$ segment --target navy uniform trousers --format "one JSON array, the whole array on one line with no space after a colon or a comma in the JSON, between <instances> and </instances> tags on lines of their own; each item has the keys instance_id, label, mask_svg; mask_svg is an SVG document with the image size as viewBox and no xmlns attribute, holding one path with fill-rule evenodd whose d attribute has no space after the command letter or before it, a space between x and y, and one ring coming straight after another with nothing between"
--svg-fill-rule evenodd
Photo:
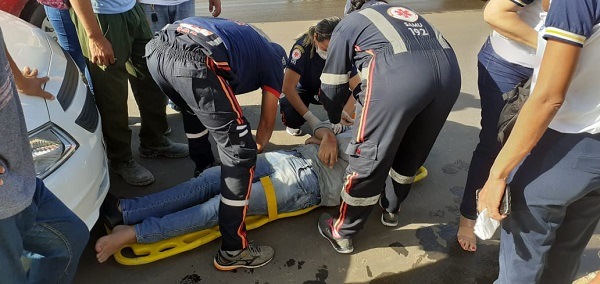
<instances>
[{"instance_id":1,"label":"navy uniform trousers","mask_svg":"<svg viewBox=\"0 0 600 284\"><path fill-rule=\"evenodd\" d=\"M172 31L163 31L146 45L146 56L152 76L164 93L179 106L184 106L184 128L189 125L206 127L216 142L221 162L221 201L219 209L219 225L222 236L222 249L229 251L242 249L248 245L244 220L246 215L248 200L250 193L257 153L257 147L251 133L249 124L244 116L233 91L226 79L222 76L213 60L205 55L200 49L188 50L181 49L175 42ZM190 145L190 152L194 149L208 155L210 148L207 135L202 137L202 148L198 149L198 145ZM188 128L185 133L190 133Z\"/></svg>"},{"instance_id":2,"label":"navy uniform trousers","mask_svg":"<svg viewBox=\"0 0 600 284\"><path fill-rule=\"evenodd\" d=\"M306 121L303 116L299 114L291 104L285 96L279 99L280 108L280 112L283 124L288 127L292 128L297 129L301 128ZM308 91L300 89L296 89L300 98L306 107L309 107L310 104L321 105L321 103L317 100L318 96L318 91Z\"/></svg>"},{"instance_id":3,"label":"navy uniform trousers","mask_svg":"<svg viewBox=\"0 0 600 284\"><path fill-rule=\"evenodd\" d=\"M362 68L362 91L359 95L359 101L362 105L362 110L355 120L353 131L353 140L345 151L350 157L346 180L341 194L343 198L339 213L334 224L334 235L348 239L362 228L378 198L382 207L389 212L397 212L401 203L407 196L417 170L424 163L460 92L461 82L460 71L456 57L452 49L445 49L422 51L415 51L393 54L391 46L372 53L368 69ZM394 188L384 188L384 183L388 175L392 177Z\"/></svg>"}]
</instances>

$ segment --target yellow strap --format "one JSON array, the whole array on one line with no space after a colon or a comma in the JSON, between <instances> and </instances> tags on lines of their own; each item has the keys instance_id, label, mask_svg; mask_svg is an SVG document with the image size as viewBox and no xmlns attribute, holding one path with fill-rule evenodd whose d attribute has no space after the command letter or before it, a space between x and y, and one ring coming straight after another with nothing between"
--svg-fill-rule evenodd
<instances>
[{"instance_id":1,"label":"yellow strap","mask_svg":"<svg viewBox=\"0 0 600 284\"><path fill-rule=\"evenodd\" d=\"M274 187L269 177L265 176L260 178L265 194L267 202L268 214L268 219L271 220L276 220L278 217L277 205L277 201Z\"/></svg>"}]
</instances>

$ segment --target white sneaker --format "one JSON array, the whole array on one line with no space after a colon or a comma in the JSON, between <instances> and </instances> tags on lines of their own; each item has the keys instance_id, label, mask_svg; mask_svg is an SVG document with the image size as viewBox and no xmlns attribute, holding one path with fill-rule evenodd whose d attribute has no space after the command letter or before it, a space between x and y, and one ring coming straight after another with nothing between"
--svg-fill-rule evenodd
<instances>
[{"instance_id":1,"label":"white sneaker","mask_svg":"<svg viewBox=\"0 0 600 284\"><path fill-rule=\"evenodd\" d=\"M296 129L288 127L286 127L286 132L291 135L294 136L302 136L303 134L301 129Z\"/></svg>"}]
</instances>

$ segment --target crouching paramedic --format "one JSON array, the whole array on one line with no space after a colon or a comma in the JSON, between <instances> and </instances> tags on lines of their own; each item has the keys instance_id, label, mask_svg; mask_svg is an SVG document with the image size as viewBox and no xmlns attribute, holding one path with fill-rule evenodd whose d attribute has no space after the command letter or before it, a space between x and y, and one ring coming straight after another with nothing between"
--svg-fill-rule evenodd
<instances>
[{"instance_id":1,"label":"crouching paramedic","mask_svg":"<svg viewBox=\"0 0 600 284\"><path fill-rule=\"evenodd\" d=\"M442 35L418 14L407 8L388 4L382 1L352 0L353 12L343 19L334 30L328 49L328 55L321 79L323 92L321 99L332 124L339 122L344 104L348 95L348 73L354 64L361 73L361 90L356 101L363 106L356 118L353 130L353 139L345 151L350 156L346 174L346 181L341 192L342 202L337 215L323 214L319 220L319 230L339 253L350 253L353 249L351 238L362 228L374 205L379 203L383 210L381 221L385 226L396 226L400 204L408 194L416 172L426 159L460 91L461 81L459 66L454 52ZM334 153L321 152L319 157L324 163L335 163ZM388 174L392 179L394 187L383 187ZM332 132L328 131L328 139L335 139Z\"/></svg>"},{"instance_id":2,"label":"crouching paramedic","mask_svg":"<svg viewBox=\"0 0 600 284\"><path fill-rule=\"evenodd\" d=\"M191 153L200 153L212 163L212 157L207 132L212 135L217 145L221 163L221 199L219 210L219 226L222 236L222 245L214 260L215 267L220 270L229 270L241 267L252 268L263 266L273 258L274 252L271 247L250 245L246 237L245 219L257 154L267 145L273 131L283 76L283 69L286 59L285 50L277 44L271 42L253 27L241 22L215 18L191 17L164 27L146 47L146 55L152 76L166 95L183 110L186 133L193 127L198 134L190 142ZM243 114L235 95L252 91L262 87L262 99L261 114L255 142L252 136L250 126Z\"/></svg>"}]
</instances>

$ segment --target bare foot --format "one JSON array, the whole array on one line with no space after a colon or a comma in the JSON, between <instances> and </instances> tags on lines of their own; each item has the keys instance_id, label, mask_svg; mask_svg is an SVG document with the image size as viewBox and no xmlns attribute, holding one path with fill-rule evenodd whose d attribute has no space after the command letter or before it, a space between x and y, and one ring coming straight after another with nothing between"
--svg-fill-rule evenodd
<instances>
[{"instance_id":1,"label":"bare foot","mask_svg":"<svg viewBox=\"0 0 600 284\"><path fill-rule=\"evenodd\" d=\"M115 253L122 247L127 244L134 243L137 241L135 234L135 230L133 226L118 225L113 228L113 230L111 233L98 239L95 246L97 260L101 263L105 262L107 259Z\"/></svg>"},{"instance_id":2,"label":"bare foot","mask_svg":"<svg viewBox=\"0 0 600 284\"><path fill-rule=\"evenodd\" d=\"M457 236L458 241L463 250L468 251L474 252L477 250L476 237L474 232L475 220L468 219L461 215L460 218L458 231Z\"/></svg>"}]
</instances>

